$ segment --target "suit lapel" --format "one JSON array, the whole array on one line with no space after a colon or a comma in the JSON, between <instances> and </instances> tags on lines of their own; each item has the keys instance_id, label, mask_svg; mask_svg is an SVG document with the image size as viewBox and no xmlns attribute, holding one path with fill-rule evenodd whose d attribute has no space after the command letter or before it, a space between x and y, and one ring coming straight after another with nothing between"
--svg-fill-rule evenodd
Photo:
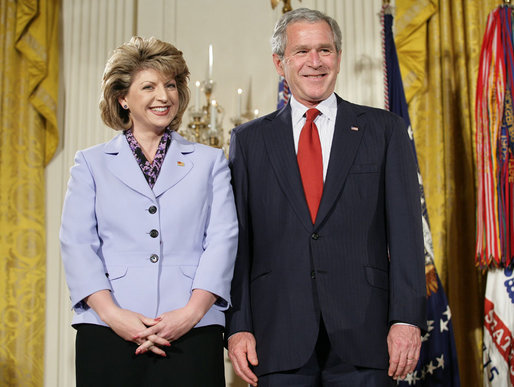
<instances>
[{"instance_id":1,"label":"suit lapel","mask_svg":"<svg viewBox=\"0 0 514 387\"><path fill-rule=\"evenodd\" d=\"M184 155L194 152L195 145L185 140L177 132L172 132L172 141L168 150L157 179L153 188L153 191L156 197L160 196L166 191L175 185L186 176L193 167L193 163Z\"/></svg>"},{"instance_id":2,"label":"suit lapel","mask_svg":"<svg viewBox=\"0 0 514 387\"><path fill-rule=\"evenodd\" d=\"M316 220L316 225L320 225L324 220L336 202L343 188L350 169L352 165L365 130L365 126L358 118L358 114L349 103L337 97L338 103L338 109L336 118L334 134L327 173L322 197Z\"/></svg>"},{"instance_id":3,"label":"suit lapel","mask_svg":"<svg viewBox=\"0 0 514 387\"><path fill-rule=\"evenodd\" d=\"M115 176L132 189L154 200L155 196L148 184L123 134L120 134L105 145L105 155L110 159L107 163L108 168Z\"/></svg>"},{"instance_id":4,"label":"suit lapel","mask_svg":"<svg viewBox=\"0 0 514 387\"><path fill-rule=\"evenodd\" d=\"M285 108L280 111L269 123L264 132L264 142L270 159L271 165L277 177L279 184L291 203L294 210L308 231L312 230L312 224L302 185L295 152L292 126L291 109L289 103Z\"/></svg>"},{"instance_id":5,"label":"suit lapel","mask_svg":"<svg viewBox=\"0 0 514 387\"><path fill-rule=\"evenodd\" d=\"M111 159L107 163L109 169L115 176L132 189L154 200L154 199L179 182L193 167L193 163L183 156L194 151L194 144L188 142L175 132L172 132L172 141L168 150L157 179L152 190L148 184L123 134L117 136L105 145L105 155Z\"/></svg>"}]
</instances>

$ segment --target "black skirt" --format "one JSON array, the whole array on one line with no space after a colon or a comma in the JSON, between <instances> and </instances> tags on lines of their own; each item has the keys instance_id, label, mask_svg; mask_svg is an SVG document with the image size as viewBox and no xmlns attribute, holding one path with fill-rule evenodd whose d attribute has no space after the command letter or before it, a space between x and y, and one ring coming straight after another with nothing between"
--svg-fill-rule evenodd
<instances>
[{"instance_id":1,"label":"black skirt","mask_svg":"<svg viewBox=\"0 0 514 387\"><path fill-rule=\"evenodd\" d=\"M166 353L167 357L162 357L149 351L143 354L135 355L135 351L138 345L124 340L108 327L91 324L77 324L76 349L76 387L157 387L161 386L172 387L225 387L222 331L224 329L218 325L195 328L179 339L171 343L171 347L162 348Z\"/></svg>"}]
</instances>

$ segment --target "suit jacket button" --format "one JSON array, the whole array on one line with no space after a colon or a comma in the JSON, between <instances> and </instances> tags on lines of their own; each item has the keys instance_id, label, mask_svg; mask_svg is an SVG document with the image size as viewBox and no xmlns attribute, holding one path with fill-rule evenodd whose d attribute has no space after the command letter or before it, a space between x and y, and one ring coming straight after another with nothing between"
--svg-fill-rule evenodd
<instances>
[{"instance_id":1,"label":"suit jacket button","mask_svg":"<svg viewBox=\"0 0 514 387\"><path fill-rule=\"evenodd\" d=\"M311 236L312 239L314 240L318 240L319 238L319 234L317 233L313 233Z\"/></svg>"},{"instance_id":2,"label":"suit jacket button","mask_svg":"<svg viewBox=\"0 0 514 387\"><path fill-rule=\"evenodd\" d=\"M150 260L153 264L154 263L158 262L159 258L157 254L153 254L150 256Z\"/></svg>"},{"instance_id":3,"label":"suit jacket button","mask_svg":"<svg viewBox=\"0 0 514 387\"><path fill-rule=\"evenodd\" d=\"M157 211L157 207L152 205L153 206L150 206L148 210L150 214L155 214Z\"/></svg>"},{"instance_id":4,"label":"suit jacket button","mask_svg":"<svg viewBox=\"0 0 514 387\"><path fill-rule=\"evenodd\" d=\"M154 238L158 237L159 233L157 230L153 229L150 231L150 235L153 239Z\"/></svg>"},{"instance_id":5,"label":"suit jacket button","mask_svg":"<svg viewBox=\"0 0 514 387\"><path fill-rule=\"evenodd\" d=\"M316 278L316 274L314 270L312 271L311 272L311 278L314 279Z\"/></svg>"}]
</instances>

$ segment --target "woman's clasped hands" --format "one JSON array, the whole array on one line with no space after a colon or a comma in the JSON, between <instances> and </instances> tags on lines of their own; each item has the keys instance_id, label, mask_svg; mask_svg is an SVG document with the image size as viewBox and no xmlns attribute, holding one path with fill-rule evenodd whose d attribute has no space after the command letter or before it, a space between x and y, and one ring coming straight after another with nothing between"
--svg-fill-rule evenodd
<instances>
[{"instance_id":1,"label":"woman's clasped hands","mask_svg":"<svg viewBox=\"0 0 514 387\"><path fill-rule=\"evenodd\" d=\"M150 351L158 355L165 356L167 355L160 347L167 347L171 346L170 342L178 339L193 328L201 318L193 309L187 306L182 308L165 313L154 319L155 323L147 324L147 328L143 330L133 337L133 341L141 345L136 350L136 355L142 354Z\"/></svg>"}]
</instances>

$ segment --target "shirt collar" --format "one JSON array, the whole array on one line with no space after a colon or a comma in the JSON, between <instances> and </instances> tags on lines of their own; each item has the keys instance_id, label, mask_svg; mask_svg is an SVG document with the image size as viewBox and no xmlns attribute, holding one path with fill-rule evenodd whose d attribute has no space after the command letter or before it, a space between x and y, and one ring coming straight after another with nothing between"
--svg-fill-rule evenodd
<instances>
[{"instance_id":1,"label":"shirt collar","mask_svg":"<svg viewBox=\"0 0 514 387\"><path fill-rule=\"evenodd\" d=\"M326 117L330 120L335 120L337 113L337 100L334 92L328 98L319 103L316 107L321 113L322 115ZM306 112L309 108L305 106L296 100L292 94L290 100L292 112L292 119L293 125L297 124L301 120L303 119Z\"/></svg>"}]
</instances>

